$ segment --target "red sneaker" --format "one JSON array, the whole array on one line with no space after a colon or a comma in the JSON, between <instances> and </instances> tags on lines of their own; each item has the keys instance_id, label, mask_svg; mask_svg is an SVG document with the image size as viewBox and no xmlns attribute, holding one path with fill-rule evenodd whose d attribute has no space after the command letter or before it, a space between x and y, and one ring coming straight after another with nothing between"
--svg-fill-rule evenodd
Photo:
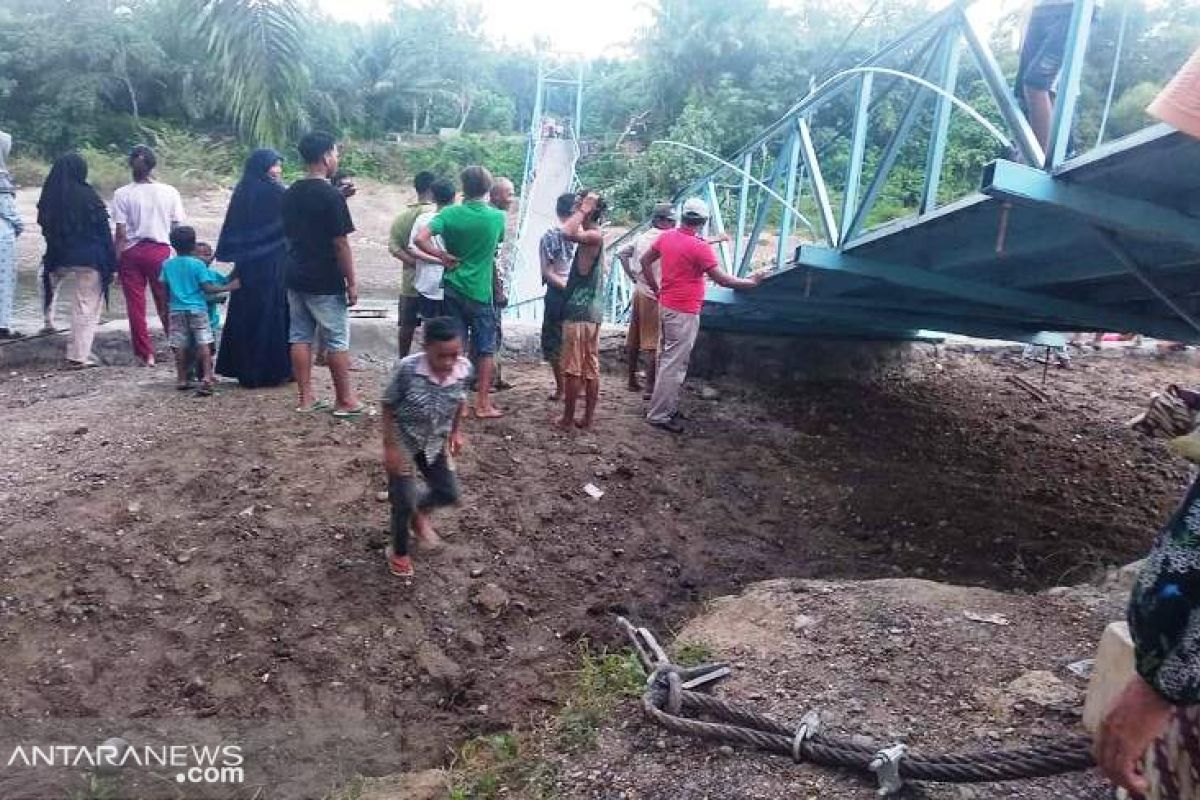
<instances>
[{"instance_id":1,"label":"red sneaker","mask_svg":"<svg viewBox=\"0 0 1200 800\"><path fill-rule=\"evenodd\" d=\"M388 561L389 570L393 576L404 578L409 578L413 577L415 573L412 561L410 557L406 555L402 556L395 554L390 544L384 551Z\"/></svg>"}]
</instances>

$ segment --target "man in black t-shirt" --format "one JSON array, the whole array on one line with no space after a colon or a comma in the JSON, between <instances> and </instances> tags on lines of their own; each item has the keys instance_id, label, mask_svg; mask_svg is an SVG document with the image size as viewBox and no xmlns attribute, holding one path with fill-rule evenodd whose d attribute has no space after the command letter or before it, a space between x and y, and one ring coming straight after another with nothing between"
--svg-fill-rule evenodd
<instances>
[{"instance_id":1,"label":"man in black t-shirt","mask_svg":"<svg viewBox=\"0 0 1200 800\"><path fill-rule=\"evenodd\" d=\"M327 133L314 132L306 135L297 147L307 166L306 176L292 184L283 196L282 213L288 248L286 279L290 312L289 340L294 374L299 392L298 412L322 411L329 407L328 402L314 398L311 379L313 342L319 330L328 352L327 361L335 388L334 417L359 417L364 411L351 385L349 346L350 333L348 308L357 303L357 289L352 253L346 236L355 230L344 196L330 183L329 176L337 172L339 154L335 139Z\"/></svg>"}]
</instances>

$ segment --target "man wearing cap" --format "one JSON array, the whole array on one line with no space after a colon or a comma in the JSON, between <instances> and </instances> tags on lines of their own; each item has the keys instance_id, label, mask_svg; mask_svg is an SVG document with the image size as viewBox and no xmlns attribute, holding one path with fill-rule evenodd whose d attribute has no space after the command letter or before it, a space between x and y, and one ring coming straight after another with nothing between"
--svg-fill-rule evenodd
<instances>
[{"instance_id":1,"label":"man wearing cap","mask_svg":"<svg viewBox=\"0 0 1200 800\"><path fill-rule=\"evenodd\" d=\"M626 344L628 351L628 388L632 391L638 391L642 388L637 377L641 352L647 353L647 396L652 395L656 376L656 357L660 335L660 315L658 299L646 279L645 273L652 270L656 285L660 282L656 266L651 270L642 270L641 260L664 230L675 228L676 218L674 207L669 203L658 203L654 209L650 228L616 253L625 272L636 285L631 304L631 315Z\"/></svg>"},{"instance_id":2,"label":"man wearing cap","mask_svg":"<svg viewBox=\"0 0 1200 800\"><path fill-rule=\"evenodd\" d=\"M760 285L763 275L757 274L748 279L736 278L724 272L711 245L701 238L700 232L709 218L709 207L700 198L692 198L684 202L681 227L663 231L640 260L643 275L650 289L660 300L661 342L658 354L657 376L647 418L651 425L676 434L684 430L678 419L678 401L700 325L700 313L704 300L707 276L720 286L737 290L748 290ZM661 259L661 281L653 273L653 265Z\"/></svg>"}]
</instances>

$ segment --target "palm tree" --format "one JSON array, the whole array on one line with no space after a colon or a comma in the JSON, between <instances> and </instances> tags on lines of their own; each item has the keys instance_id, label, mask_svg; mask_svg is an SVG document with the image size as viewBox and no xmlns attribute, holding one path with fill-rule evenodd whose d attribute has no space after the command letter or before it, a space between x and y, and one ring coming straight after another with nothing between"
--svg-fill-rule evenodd
<instances>
[{"instance_id":1,"label":"palm tree","mask_svg":"<svg viewBox=\"0 0 1200 800\"><path fill-rule=\"evenodd\" d=\"M303 100L310 79L304 60L304 41L308 18L298 0L203 0L195 3L183 3L192 24L204 41L213 64L217 83L211 88L223 97L226 113L243 138L258 143L282 143L295 129L303 117Z\"/></svg>"}]
</instances>

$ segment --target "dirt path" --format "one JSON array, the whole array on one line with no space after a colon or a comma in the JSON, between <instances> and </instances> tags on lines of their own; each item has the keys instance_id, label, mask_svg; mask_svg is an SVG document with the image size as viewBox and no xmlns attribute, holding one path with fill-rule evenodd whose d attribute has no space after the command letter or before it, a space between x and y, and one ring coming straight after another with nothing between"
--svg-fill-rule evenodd
<instances>
[{"instance_id":1,"label":"dirt path","mask_svg":"<svg viewBox=\"0 0 1200 800\"><path fill-rule=\"evenodd\" d=\"M309 797L356 772L378 775L445 763L449 746L473 734L509 728L552 706L579 637L617 644L610 614L620 611L666 632L695 610L697 600L730 593L750 582L778 576L850 578L910 575L1008 589L1043 588L1137 556L1179 494L1188 473L1158 445L1141 441L1121 427L1153 386L1192 379L1193 368L1138 359L1094 357L1051 379L1055 405L1043 406L1001 380L1016 367L990 357L947 355L908 378L862 387L824 386L779 401L726 387L720 400L689 399L693 435L678 440L650 431L641 420L641 400L606 378L597 431L566 436L549 430L548 373L537 365L517 365L509 375L520 387L500 397L507 419L470 426L471 448L460 464L466 505L441 517L446 551L418 560L418 579L408 588L386 574L381 557L387 515L375 417L353 424L292 413L292 392L225 389L208 402L175 393L168 370L104 369L82 374L11 373L0 378L0 564L0 718L97 720L203 720L254 732L262 741L247 778L273 787L267 797ZM382 374L362 371L356 377L367 397L377 397ZM359 738L333 740L334 722L348 719ZM589 481L606 491L598 502L582 492Z\"/></svg>"}]
</instances>

